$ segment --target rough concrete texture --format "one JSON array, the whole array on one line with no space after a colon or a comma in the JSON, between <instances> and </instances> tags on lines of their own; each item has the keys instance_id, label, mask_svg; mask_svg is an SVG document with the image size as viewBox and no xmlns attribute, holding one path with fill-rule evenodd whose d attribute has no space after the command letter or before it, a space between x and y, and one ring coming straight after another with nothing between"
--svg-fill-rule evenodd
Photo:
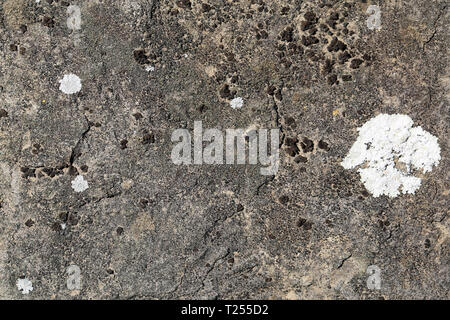
<instances>
[{"instance_id":1,"label":"rough concrete texture","mask_svg":"<svg viewBox=\"0 0 450 320\"><path fill-rule=\"evenodd\" d=\"M449 160L449 64L449 2L442 0L385 1L269 0L77 0L1 0L0 9L0 295L2 299L186 299L190 298L209 299L449 299ZM379 113L405 114L439 139L442 160L432 171L424 174L421 187L414 195L375 198L366 191L356 170L345 170L340 164L358 135L356 129ZM203 120L203 128L279 128L282 134L279 172L274 176L262 176L257 165L174 165L171 160L171 133L178 128L193 128L195 120ZM71 96L58 90L62 76L73 73L82 79L82 89ZM81 270L81 290L67 289L67 268L75 263ZM381 30L370 30L367 26L369 4L379 4L381 11ZM381 269L381 290L368 289L366 269L373 264ZM88 182L89 188L77 194L70 184L79 173ZM23 295L15 285L19 278L31 279L34 290ZM69 5L79 5L82 20L67 22ZM244 105L240 110L229 107L232 98L243 97Z\"/></svg>"}]
</instances>

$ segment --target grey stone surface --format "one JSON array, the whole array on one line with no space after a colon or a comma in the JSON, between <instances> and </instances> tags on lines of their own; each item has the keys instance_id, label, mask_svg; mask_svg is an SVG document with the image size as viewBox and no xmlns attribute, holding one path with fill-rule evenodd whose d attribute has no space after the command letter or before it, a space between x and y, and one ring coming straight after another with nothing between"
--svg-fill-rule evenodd
<instances>
[{"instance_id":1,"label":"grey stone surface","mask_svg":"<svg viewBox=\"0 0 450 320\"><path fill-rule=\"evenodd\" d=\"M0 5L0 299L186 299L190 298L217 299L449 299L449 193L448 130L449 126L448 1L384 1L381 5L381 31L369 30L366 26L368 1L241 0L237 1L77 0L1 0ZM339 164L357 137L357 128L378 113L404 113L439 139L442 160L438 166L424 176L421 188L413 195L374 198L366 191L356 170L344 170ZM280 128L282 134L281 167L275 176L262 176L256 165L207 165L175 166L171 161L171 133L178 128L192 128L195 120L202 120L204 128ZM82 90L69 96L59 90L59 79L71 72L82 78ZM66 269L73 263L81 268L82 290L68 290ZM81 9L81 30L70 30L67 25L67 5L78 5ZM366 286L368 265L377 265L381 270L381 290L371 290ZM73 192L71 181L81 173L90 186L82 193ZM25 296L15 286L21 276L33 281L33 291ZM237 111L229 107L230 99L243 96L245 106ZM300 143L306 138L314 142L312 148ZM298 138L296 148L288 138ZM154 71L146 71L146 65L154 66Z\"/></svg>"}]
</instances>

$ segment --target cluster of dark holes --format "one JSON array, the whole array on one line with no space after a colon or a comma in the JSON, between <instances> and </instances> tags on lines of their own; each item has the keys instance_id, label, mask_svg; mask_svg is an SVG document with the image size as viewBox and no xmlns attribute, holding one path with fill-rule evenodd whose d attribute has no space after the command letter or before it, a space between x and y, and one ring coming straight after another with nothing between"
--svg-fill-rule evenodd
<instances>
[{"instance_id":1,"label":"cluster of dark holes","mask_svg":"<svg viewBox=\"0 0 450 320\"><path fill-rule=\"evenodd\" d=\"M13 43L9 45L9 47L10 51L14 52L18 52L22 55L24 55L26 51L26 48L24 47L20 47L15 43Z\"/></svg>"},{"instance_id":2,"label":"cluster of dark holes","mask_svg":"<svg viewBox=\"0 0 450 320\"><path fill-rule=\"evenodd\" d=\"M282 91L282 89L277 87L273 85L269 85L267 88L267 93L269 96L273 96L276 100L281 101L283 100Z\"/></svg>"},{"instance_id":3,"label":"cluster of dark holes","mask_svg":"<svg viewBox=\"0 0 450 320\"><path fill-rule=\"evenodd\" d=\"M301 36L300 45L295 42L294 29L291 25L287 27L279 34L279 39L282 43L278 46L279 54L283 64L288 68L292 63L288 60L283 58L285 51L292 54L303 54L304 52L302 45L306 48L320 42L329 42L326 38L319 39L317 33L320 28L321 32L334 36L327 48L329 52L334 52L339 53L336 59L340 64L344 64L351 59L349 66L352 69L358 69L364 60L368 61L372 60L368 55L364 55L363 59L354 57L355 55L349 51L346 44L338 38L341 32L345 35L354 33L347 29L348 23L344 22L348 14L347 10L343 12L341 17L338 12L332 12L323 23L319 23L319 19L314 12L309 11L304 14L304 19L301 23L301 29L308 33ZM328 83L331 85L339 83L338 76L332 71L336 63L335 59L324 59L323 72L327 78ZM134 57L137 62L142 65L149 64L151 60L157 57L151 57L142 49L136 49L134 52ZM256 35L257 39L264 39L269 38L264 23L257 23ZM225 99L234 98L233 90L232 92L226 83L221 88L219 92L220 96ZM179 8L188 9L192 7L191 1L187 0L179 0L175 2ZM321 59L310 49L307 54L312 61L318 61ZM212 7L206 3L202 3L201 7L203 12L209 12ZM252 1L252 3L260 5L261 11L265 11L265 6L264 1ZM340 78L344 81L352 81L352 76L344 73ZM226 57L228 61L234 61L234 55L227 52ZM280 14L285 15L289 11L289 7L283 7ZM344 25L344 29L340 31L337 30L337 25L341 23ZM326 3L321 3L318 7L331 6L333 4ZM347 8L352 7L348 2L343 5Z\"/></svg>"},{"instance_id":4,"label":"cluster of dark holes","mask_svg":"<svg viewBox=\"0 0 450 320\"><path fill-rule=\"evenodd\" d=\"M59 222L55 222L51 225L51 229L58 232L62 230L61 223L66 223L69 225L73 226L77 225L79 221L79 217L76 213L62 212L58 215ZM33 227L34 226L36 222L32 219L30 218L25 222L25 226L29 228Z\"/></svg>"},{"instance_id":5,"label":"cluster of dark holes","mask_svg":"<svg viewBox=\"0 0 450 320\"><path fill-rule=\"evenodd\" d=\"M54 28L55 26L55 21L53 16L49 16L47 15L43 17L41 21L42 25L47 27L50 28ZM60 3L61 6L67 7L71 4L67 1L61 1L61 2L58 0L46 0L47 3L51 5L52 4L56 4ZM21 25L20 28L23 33L25 33L27 30L26 25Z\"/></svg>"},{"instance_id":6,"label":"cluster of dark holes","mask_svg":"<svg viewBox=\"0 0 450 320\"><path fill-rule=\"evenodd\" d=\"M142 139L141 141L143 145L152 144L150 143L155 143L155 137L153 133L151 131L150 133L146 130L144 130L143 133ZM127 148L128 146L128 140L126 139L122 139L120 142L120 147L122 150ZM132 114L136 121L143 119L143 115L139 112Z\"/></svg>"},{"instance_id":7,"label":"cluster of dark holes","mask_svg":"<svg viewBox=\"0 0 450 320\"><path fill-rule=\"evenodd\" d=\"M50 16L46 15L42 17L41 21L40 21L43 26L50 28L54 28L55 26L55 20L53 16ZM14 44L10 44L10 50L13 51L19 51L20 54L25 54L26 50L24 47L20 47L20 50L17 44L13 43ZM27 25L23 24L22 23L19 27L20 31L24 34L28 31L28 29ZM59 5L67 7L71 4L67 1L61 1ZM47 3L50 4L59 3L59 0L47 0Z\"/></svg>"},{"instance_id":8,"label":"cluster of dark holes","mask_svg":"<svg viewBox=\"0 0 450 320\"><path fill-rule=\"evenodd\" d=\"M139 201L138 205L141 209L145 209L148 205L148 204L154 202L151 200L149 201L148 199L142 198Z\"/></svg>"},{"instance_id":9,"label":"cluster of dark holes","mask_svg":"<svg viewBox=\"0 0 450 320\"><path fill-rule=\"evenodd\" d=\"M286 137L284 143L286 147L285 150L289 156L294 157L294 161L297 163L305 163L309 160L300 154L300 148L297 146L300 145L301 149L304 154L310 153L314 151L314 141L306 137L304 137L301 142L297 137ZM320 140L317 145L318 148L325 151L329 151L329 145L324 140Z\"/></svg>"},{"instance_id":10,"label":"cluster of dark holes","mask_svg":"<svg viewBox=\"0 0 450 320\"><path fill-rule=\"evenodd\" d=\"M141 141L142 144L145 145L151 144L155 143L155 137L153 132L149 132L146 130L144 130L143 135ZM128 142L128 140L126 139L122 139L120 142L120 147L122 150L127 148Z\"/></svg>"},{"instance_id":11,"label":"cluster of dark holes","mask_svg":"<svg viewBox=\"0 0 450 320\"><path fill-rule=\"evenodd\" d=\"M371 58L369 55L364 55L362 59L354 57L356 55L349 51L347 45L334 34L337 24L343 23L344 28L341 32L345 35L354 33L347 29L348 23L344 23L345 18L349 14L345 11L342 18L337 12L332 12L324 23L319 23L319 19L314 12L308 11L303 15L304 20L301 23L301 28L306 34L302 35L300 41L301 45L297 45L294 33L294 29L291 25L287 27L279 34L278 39L282 42L278 46L278 57L282 60L282 64L289 69L292 63L285 58L286 54L290 55L295 54L304 54L308 47L320 43L328 43L327 47L327 51L331 53L339 53L336 59L342 65L351 59L350 64L350 69L357 69L365 60L370 62ZM323 72L327 78L327 82L331 85L339 83L337 75L333 71L336 61L333 59L324 59ZM316 62L322 59L311 50L308 50L307 55L311 61ZM318 36L318 30L333 37L329 44L327 38ZM343 81L351 81L353 76L345 74L341 77ZM344 3L346 7L351 6L347 3ZM303 50L302 44L305 48Z\"/></svg>"},{"instance_id":12,"label":"cluster of dark holes","mask_svg":"<svg viewBox=\"0 0 450 320\"><path fill-rule=\"evenodd\" d=\"M76 213L63 212L59 214L59 220L60 218L61 222L66 223L73 226L77 225L79 221L79 218L77 214ZM61 223L55 222L53 225L53 230L56 231L60 231L61 229Z\"/></svg>"},{"instance_id":13,"label":"cluster of dark holes","mask_svg":"<svg viewBox=\"0 0 450 320\"><path fill-rule=\"evenodd\" d=\"M35 168L25 167L21 167L22 178L26 179L47 176L53 178L57 176L64 175L64 169L68 169L67 174L74 176L78 175L78 169L68 164L64 164L53 168L51 167ZM83 172L88 172L88 166L83 164L80 168Z\"/></svg>"},{"instance_id":14,"label":"cluster of dark holes","mask_svg":"<svg viewBox=\"0 0 450 320\"><path fill-rule=\"evenodd\" d=\"M238 75L230 75L228 78L221 74L217 74L214 80L218 83L223 83L218 92L218 93L221 98L226 100L230 100L234 98L237 92L234 88L238 85L239 78ZM234 54L230 52L225 52L224 54L227 60L231 62L235 60Z\"/></svg>"}]
</instances>

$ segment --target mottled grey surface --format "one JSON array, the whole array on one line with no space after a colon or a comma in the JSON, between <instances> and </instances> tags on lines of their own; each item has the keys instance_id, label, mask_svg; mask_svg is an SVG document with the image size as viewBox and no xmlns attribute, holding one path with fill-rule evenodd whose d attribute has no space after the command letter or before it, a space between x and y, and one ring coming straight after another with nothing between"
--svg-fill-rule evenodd
<instances>
[{"instance_id":1,"label":"mottled grey surface","mask_svg":"<svg viewBox=\"0 0 450 320\"><path fill-rule=\"evenodd\" d=\"M128 299L245 298L262 299L418 299L449 299L449 160L448 135L449 113L449 13L447 0L381 1L381 31L369 30L366 26L368 1L237 0L233 1L158 0L1 0L0 5L0 297L4 299L72 299L113 298ZM378 113L407 113L417 124L439 138L442 159L439 165L423 176L422 186L415 195L373 198L364 188L356 170L344 170L339 164L357 137L357 128ZM280 128L283 135L280 171L273 177L262 176L257 165L175 166L170 159L172 130L184 127L192 129L195 120L203 120L203 128ZM72 72L82 79L82 91L68 96L59 90L59 79ZM74 263L81 268L82 290L68 290L66 268ZM81 6L81 30L70 30L66 24L68 4ZM381 270L381 290L368 290L366 268L376 264ZM90 185L83 193L73 192L71 181L81 173ZM34 290L23 296L15 284L21 276L32 280ZM244 108L233 110L228 101L237 96L244 98ZM145 71L146 64L154 66L154 71Z\"/></svg>"}]
</instances>

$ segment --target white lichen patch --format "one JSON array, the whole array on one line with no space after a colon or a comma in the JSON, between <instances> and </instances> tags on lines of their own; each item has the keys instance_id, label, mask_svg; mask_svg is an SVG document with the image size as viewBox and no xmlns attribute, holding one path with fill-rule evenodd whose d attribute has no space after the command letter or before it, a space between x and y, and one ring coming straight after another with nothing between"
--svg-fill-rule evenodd
<instances>
[{"instance_id":1,"label":"white lichen patch","mask_svg":"<svg viewBox=\"0 0 450 320\"><path fill-rule=\"evenodd\" d=\"M33 289L32 283L29 279L25 278L19 278L16 283L16 285L19 291L23 294L29 294Z\"/></svg>"},{"instance_id":2,"label":"white lichen patch","mask_svg":"<svg viewBox=\"0 0 450 320\"><path fill-rule=\"evenodd\" d=\"M78 175L71 183L73 188L75 192L82 192L88 189L88 183L84 178L82 175Z\"/></svg>"},{"instance_id":3,"label":"white lichen patch","mask_svg":"<svg viewBox=\"0 0 450 320\"><path fill-rule=\"evenodd\" d=\"M150 65L146 65L145 68L146 71L149 72L153 72L155 70L154 66Z\"/></svg>"},{"instance_id":4,"label":"white lichen patch","mask_svg":"<svg viewBox=\"0 0 450 320\"><path fill-rule=\"evenodd\" d=\"M241 97L237 97L233 99L230 102L230 104L231 108L236 109L242 108L244 102L242 98Z\"/></svg>"},{"instance_id":5,"label":"white lichen patch","mask_svg":"<svg viewBox=\"0 0 450 320\"><path fill-rule=\"evenodd\" d=\"M375 197L386 195L390 197L395 197L402 193L408 193L413 194L421 186L421 179L411 174L416 170L422 170L425 174L440 162L440 149L437 138L419 126L413 128L413 121L409 116L397 114L392 115L380 114L365 123L362 127L358 128L359 136L347 155L341 164L347 170L364 164L366 165L358 170L361 180L369 192ZM399 169L403 165L405 170Z\"/></svg>"},{"instance_id":6,"label":"white lichen patch","mask_svg":"<svg viewBox=\"0 0 450 320\"><path fill-rule=\"evenodd\" d=\"M66 74L68 75L64 75L63 79L59 80L60 84L59 90L66 94L72 94L76 93L80 91L82 86L81 84L81 80L77 75L73 74Z\"/></svg>"}]
</instances>

